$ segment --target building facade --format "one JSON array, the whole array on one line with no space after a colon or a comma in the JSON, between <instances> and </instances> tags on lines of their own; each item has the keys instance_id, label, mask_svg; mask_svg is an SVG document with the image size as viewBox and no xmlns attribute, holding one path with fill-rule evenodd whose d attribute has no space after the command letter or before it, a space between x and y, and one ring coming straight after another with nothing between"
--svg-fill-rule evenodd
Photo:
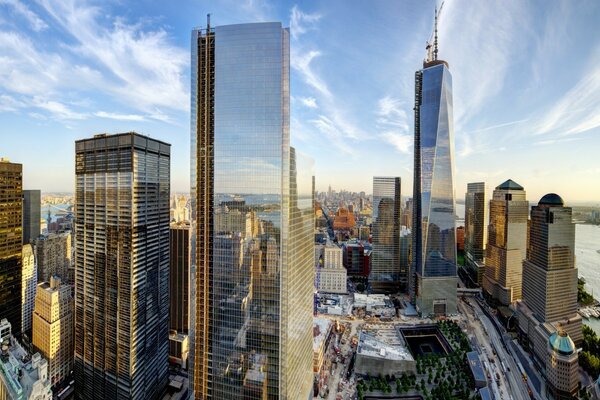
<instances>
[{"instance_id":1,"label":"building facade","mask_svg":"<svg viewBox=\"0 0 600 400\"><path fill-rule=\"evenodd\" d=\"M577 349L574 343L565 331L560 330L550 335L548 342L546 364L547 390L553 400L570 400L578 398L579 383L580 382L578 356Z\"/></svg>"},{"instance_id":2,"label":"building facade","mask_svg":"<svg viewBox=\"0 0 600 400\"><path fill-rule=\"evenodd\" d=\"M314 266L314 203L312 187L312 162L290 147L289 118L289 31L276 22L222 26L192 31L192 89L191 93L192 159L192 218L195 223L192 242L196 245L191 266L196 279L191 339L194 347L191 379L196 398L210 399L233 398L277 398L286 399L307 398L312 392L312 325ZM218 224L228 213L241 213L246 223L242 229Z\"/></svg>"},{"instance_id":3,"label":"building facade","mask_svg":"<svg viewBox=\"0 0 600 400\"><path fill-rule=\"evenodd\" d=\"M60 277L53 278L48 282L40 283L37 287L37 292L35 298L35 307L33 317L33 332L32 341L34 348L42 354L48 362L48 376L53 386L62 382L68 377L73 368L73 309L72 286L61 283Z\"/></svg>"},{"instance_id":4,"label":"building facade","mask_svg":"<svg viewBox=\"0 0 600 400\"><path fill-rule=\"evenodd\" d=\"M170 145L135 133L131 132L112 135L100 135L76 142L75 244L75 359L74 368L77 394L81 399L113 398L154 399L160 396L168 378L169 246Z\"/></svg>"},{"instance_id":5,"label":"building facade","mask_svg":"<svg viewBox=\"0 0 600 400\"><path fill-rule=\"evenodd\" d=\"M318 258L316 265L316 272L317 288L319 292L330 293L347 293L347 273L346 269L343 265L343 253L342 248L335 246L325 246L317 245L315 248L315 258Z\"/></svg>"},{"instance_id":6,"label":"building facade","mask_svg":"<svg viewBox=\"0 0 600 400\"><path fill-rule=\"evenodd\" d=\"M32 326L32 318L36 291L37 279L37 271L34 254L32 247L29 243L23 246L22 255L22 278L21 291L22 301L21 316L22 331L29 334Z\"/></svg>"},{"instance_id":7,"label":"building facade","mask_svg":"<svg viewBox=\"0 0 600 400\"><path fill-rule=\"evenodd\" d=\"M522 186L510 179L495 188L490 205L490 223L488 233L488 241L486 250L485 273L483 280L483 288L486 294L502 305L508 305L522 298L522 289L523 261L526 257L528 213L529 204L526 198L526 193Z\"/></svg>"},{"instance_id":8,"label":"building facade","mask_svg":"<svg viewBox=\"0 0 600 400\"><path fill-rule=\"evenodd\" d=\"M33 242L35 249L36 259L38 267L38 282L49 282L53 276L59 276L63 283L73 284L74 279L72 265L72 238L70 232L62 232L60 233L51 233L37 237Z\"/></svg>"},{"instance_id":9,"label":"building facade","mask_svg":"<svg viewBox=\"0 0 600 400\"><path fill-rule=\"evenodd\" d=\"M557 195L552 193L544 196L531 211L531 224L527 257L523 264L523 299L517 306L520 333L539 361L542 366L546 355L546 346L551 330L543 331L538 326L545 324L552 325L554 330L565 331L576 345L580 345L583 339L581 318L577 312L577 280L578 276L575 264L575 225L572 221L572 208L564 206L564 201Z\"/></svg>"},{"instance_id":10,"label":"building facade","mask_svg":"<svg viewBox=\"0 0 600 400\"><path fill-rule=\"evenodd\" d=\"M400 272L400 242L401 204L401 181L399 177L373 177L373 220L372 239L373 247L369 280L369 284L374 292L395 292L406 290L408 276Z\"/></svg>"},{"instance_id":11,"label":"building facade","mask_svg":"<svg viewBox=\"0 0 600 400\"><path fill-rule=\"evenodd\" d=\"M415 116L413 206L413 248L411 295L419 313L423 316L434 314L438 315L456 313L456 290L457 282L454 182L454 146L452 84L452 78L446 62L438 59L430 57L424 62L423 69L415 73Z\"/></svg>"},{"instance_id":12,"label":"building facade","mask_svg":"<svg viewBox=\"0 0 600 400\"><path fill-rule=\"evenodd\" d=\"M18 336L22 331L22 315L21 311L22 303L22 210L23 203L22 184L22 165L10 162L2 157L0 161L0 316L7 319L12 327L12 332Z\"/></svg>"},{"instance_id":13,"label":"building facade","mask_svg":"<svg viewBox=\"0 0 600 400\"><path fill-rule=\"evenodd\" d=\"M170 227L170 253L169 286L170 317L169 329L177 331L179 333L187 334L189 330L190 320L190 292L191 288L190 277L191 245L191 226L189 222L182 222L178 223L172 223Z\"/></svg>"},{"instance_id":14,"label":"building facade","mask_svg":"<svg viewBox=\"0 0 600 400\"><path fill-rule=\"evenodd\" d=\"M28 244L41 233L40 227L41 217L41 190L23 190L23 244Z\"/></svg>"}]
</instances>

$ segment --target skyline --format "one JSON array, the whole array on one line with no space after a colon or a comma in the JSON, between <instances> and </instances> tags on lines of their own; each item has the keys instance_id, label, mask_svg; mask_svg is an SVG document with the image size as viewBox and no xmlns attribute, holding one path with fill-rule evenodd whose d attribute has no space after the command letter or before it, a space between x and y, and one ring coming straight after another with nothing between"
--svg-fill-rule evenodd
<instances>
[{"instance_id":1,"label":"skyline","mask_svg":"<svg viewBox=\"0 0 600 400\"><path fill-rule=\"evenodd\" d=\"M43 1L34 3L0 0L0 51L5 61L0 68L0 122L4 127L2 135L16 134L22 140L4 140L0 155L24 166L24 189L40 189L44 192L74 192L74 141L98 133L135 131L173 144L172 181L173 192L189 192L189 37L192 27L205 25L206 14L211 12L213 26L253 21L280 21L291 29L292 142L298 150L316 159L316 190L325 191L330 183L333 188L369 192L373 176L401 176L406 196L412 189L413 93L414 75L425 55L425 43L431 32L433 1L417 4L382 2L370 6L355 2L344 8L341 2L284 4L248 1L238 8L234 1L224 1L211 8L187 0L176 10L149 2L135 5ZM461 1L447 1L440 20L440 58L448 61L455 85L456 199L463 199L467 182L486 181L489 191L509 177L526 186L532 203L548 192L557 192L569 204L600 201L600 187L586 184L600 174L594 157L600 142L600 65L600 46L591 46L600 36L592 27L600 11L598 3L558 4L471 4Z\"/></svg>"}]
</instances>

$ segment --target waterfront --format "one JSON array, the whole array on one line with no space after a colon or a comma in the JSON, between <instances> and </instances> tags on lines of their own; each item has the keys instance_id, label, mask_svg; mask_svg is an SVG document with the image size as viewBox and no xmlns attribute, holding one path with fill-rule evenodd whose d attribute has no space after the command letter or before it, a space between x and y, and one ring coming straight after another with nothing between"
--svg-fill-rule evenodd
<instances>
[{"instance_id":1,"label":"waterfront","mask_svg":"<svg viewBox=\"0 0 600 400\"><path fill-rule=\"evenodd\" d=\"M576 224L576 246L575 254L579 277L584 277L586 281L586 290L596 298L600 298L600 253L597 252L600 250L600 226L594 225L590 225ZM592 328L596 332L600 335L600 320L595 318L584 319L584 323Z\"/></svg>"}]
</instances>

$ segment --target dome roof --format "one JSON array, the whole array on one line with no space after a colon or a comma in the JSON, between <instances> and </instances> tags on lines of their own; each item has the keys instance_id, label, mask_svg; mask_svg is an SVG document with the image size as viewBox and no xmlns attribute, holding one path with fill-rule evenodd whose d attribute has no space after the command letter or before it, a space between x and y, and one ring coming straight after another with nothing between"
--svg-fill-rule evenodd
<instances>
[{"instance_id":1,"label":"dome roof","mask_svg":"<svg viewBox=\"0 0 600 400\"><path fill-rule=\"evenodd\" d=\"M564 202L562 198L558 195L554 193L550 193L545 195L540 199L538 205L559 206L564 206Z\"/></svg>"},{"instance_id":2,"label":"dome roof","mask_svg":"<svg viewBox=\"0 0 600 400\"><path fill-rule=\"evenodd\" d=\"M549 339L549 343L553 350L557 352L562 355L569 355L573 354L576 350L575 344L565 331L554 332L554 333L550 335Z\"/></svg>"}]
</instances>

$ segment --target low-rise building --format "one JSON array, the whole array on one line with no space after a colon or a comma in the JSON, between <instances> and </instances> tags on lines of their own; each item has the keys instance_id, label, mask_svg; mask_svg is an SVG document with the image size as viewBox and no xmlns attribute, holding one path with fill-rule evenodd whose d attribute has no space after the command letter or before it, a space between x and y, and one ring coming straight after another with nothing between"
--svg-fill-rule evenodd
<instances>
[{"instance_id":1,"label":"low-rise building","mask_svg":"<svg viewBox=\"0 0 600 400\"><path fill-rule=\"evenodd\" d=\"M396 314L396 310L394 304L388 295L380 294L375 294L365 295L367 294L354 293L354 299L353 308L364 308L367 313L375 316L394 317Z\"/></svg>"},{"instance_id":2,"label":"low-rise building","mask_svg":"<svg viewBox=\"0 0 600 400\"><path fill-rule=\"evenodd\" d=\"M12 335L9 333L2 341L0 352L0 399L4 400L8 399L17 400L52 400L51 382L48 377L48 362L37 353L30 357L28 354ZM0 332L11 332L10 324L5 318L0 323Z\"/></svg>"},{"instance_id":3,"label":"low-rise building","mask_svg":"<svg viewBox=\"0 0 600 400\"><path fill-rule=\"evenodd\" d=\"M175 330L171 330L169 336L169 358L170 362L179 365L183 369L187 369L187 363L189 352L189 339L188 335L179 333Z\"/></svg>"},{"instance_id":4,"label":"low-rise building","mask_svg":"<svg viewBox=\"0 0 600 400\"><path fill-rule=\"evenodd\" d=\"M407 346L392 328L392 334L388 336L380 336L372 333L362 332L360 334L357 348L355 370L356 374L365 375L376 376L380 374L385 375L400 375L405 373L416 374L416 363Z\"/></svg>"},{"instance_id":5,"label":"low-rise building","mask_svg":"<svg viewBox=\"0 0 600 400\"><path fill-rule=\"evenodd\" d=\"M475 386L478 388L482 388L487 386L487 379L477 351L467 352L467 358L472 374L474 378Z\"/></svg>"}]
</instances>

